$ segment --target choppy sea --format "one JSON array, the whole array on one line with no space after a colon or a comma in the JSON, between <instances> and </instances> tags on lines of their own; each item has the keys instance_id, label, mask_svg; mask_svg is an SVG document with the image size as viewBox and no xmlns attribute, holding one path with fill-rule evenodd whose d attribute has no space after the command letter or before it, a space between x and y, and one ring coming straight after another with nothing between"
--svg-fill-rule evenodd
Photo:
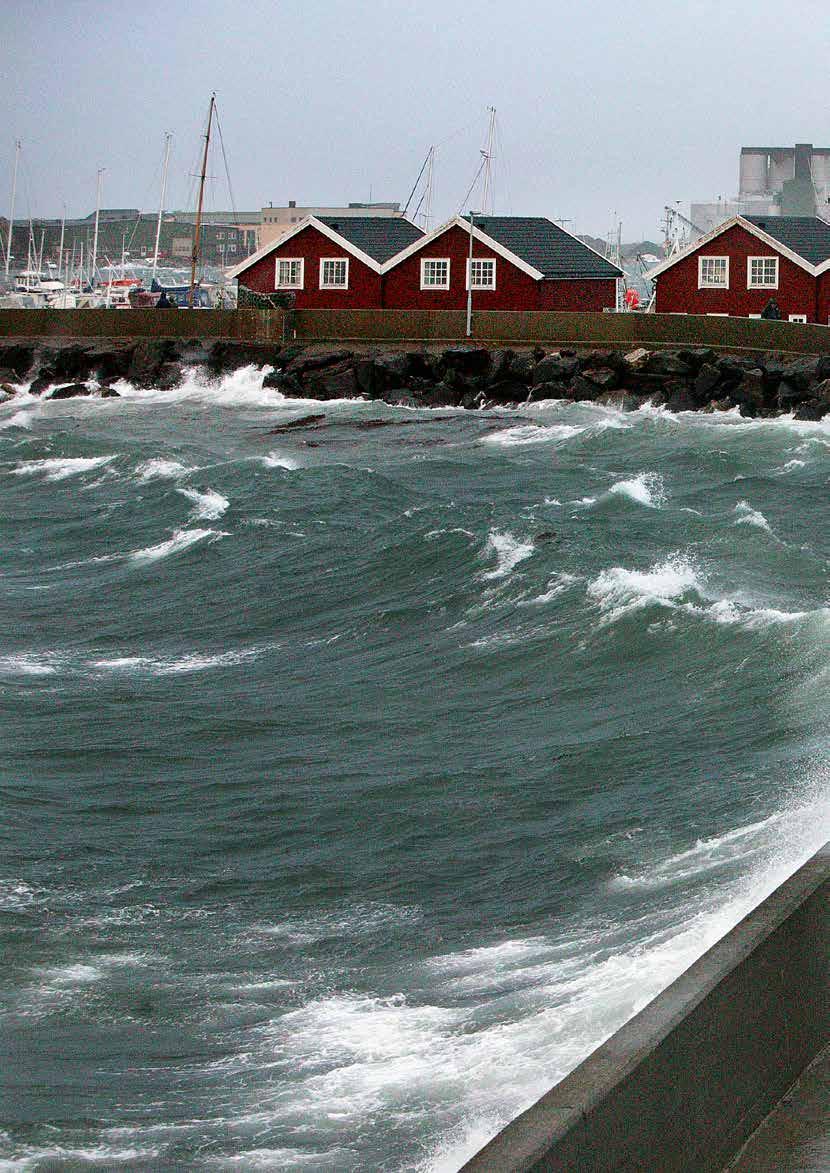
<instances>
[{"instance_id":1,"label":"choppy sea","mask_svg":"<svg viewBox=\"0 0 830 1173\"><path fill-rule=\"evenodd\" d=\"M214 384L194 369L176 392L138 391L122 383L120 399L49 402L22 394L0 408L0 1168L402 1170L447 1173L567 1072L743 916L829 837L830 425L552 402L499 411L410 410L374 403L289 401L262 387L262 372L248 367ZM306 414L323 415L312 427L273 431Z\"/></svg>"}]
</instances>

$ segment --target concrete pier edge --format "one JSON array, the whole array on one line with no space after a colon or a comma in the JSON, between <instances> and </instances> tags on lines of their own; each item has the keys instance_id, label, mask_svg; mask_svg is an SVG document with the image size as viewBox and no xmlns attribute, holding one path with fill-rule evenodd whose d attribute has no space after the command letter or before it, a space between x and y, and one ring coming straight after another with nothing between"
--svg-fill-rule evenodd
<instances>
[{"instance_id":1,"label":"concrete pier edge","mask_svg":"<svg viewBox=\"0 0 830 1173\"><path fill-rule=\"evenodd\" d=\"M659 1170L663 1173L707 1173L722 1170L827 1043L830 1014L830 842L803 865L658 996L530 1108L517 1117L462 1167L468 1173L522 1173L531 1169L599 1173L614 1170Z\"/></svg>"}]
</instances>

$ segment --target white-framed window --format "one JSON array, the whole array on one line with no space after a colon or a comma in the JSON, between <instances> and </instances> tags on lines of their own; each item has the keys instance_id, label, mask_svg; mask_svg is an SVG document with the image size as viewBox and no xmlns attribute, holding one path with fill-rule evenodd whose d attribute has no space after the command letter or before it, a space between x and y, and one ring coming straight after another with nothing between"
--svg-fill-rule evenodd
<instances>
[{"instance_id":1,"label":"white-framed window","mask_svg":"<svg viewBox=\"0 0 830 1173\"><path fill-rule=\"evenodd\" d=\"M448 290L450 286L450 258L421 258L421 273L420 286L421 290L433 290L437 289Z\"/></svg>"},{"instance_id":2,"label":"white-framed window","mask_svg":"<svg viewBox=\"0 0 830 1173\"><path fill-rule=\"evenodd\" d=\"M348 289L349 267L349 260L345 258L321 258L320 267L319 284L321 289Z\"/></svg>"},{"instance_id":3,"label":"white-framed window","mask_svg":"<svg viewBox=\"0 0 830 1173\"><path fill-rule=\"evenodd\" d=\"M276 262L276 289L302 289L304 285L304 260L300 258L278 258Z\"/></svg>"},{"instance_id":4,"label":"white-framed window","mask_svg":"<svg viewBox=\"0 0 830 1173\"><path fill-rule=\"evenodd\" d=\"M747 260L747 288L778 289L779 260L778 256L749 256Z\"/></svg>"},{"instance_id":5,"label":"white-framed window","mask_svg":"<svg viewBox=\"0 0 830 1173\"><path fill-rule=\"evenodd\" d=\"M787 319L791 322L803 324L807 324L807 314L790 314Z\"/></svg>"},{"instance_id":6,"label":"white-framed window","mask_svg":"<svg viewBox=\"0 0 830 1173\"><path fill-rule=\"evenodd\" d=\"M700 256L698 261L699 269L698 277L699 283L699 288L710 288L729 289L729 256Z\"/></svg>"},{"instance_id":7,"label":"white-framed window","mask_svg":"<svg viewBox=\"0 0 830 1173\"><path fill-rule=\"evenodd\" d=\"M494 258L467 258L467 288L475 290L492 290L496 288L496 262Z\"/></svg>"}]
</instances>

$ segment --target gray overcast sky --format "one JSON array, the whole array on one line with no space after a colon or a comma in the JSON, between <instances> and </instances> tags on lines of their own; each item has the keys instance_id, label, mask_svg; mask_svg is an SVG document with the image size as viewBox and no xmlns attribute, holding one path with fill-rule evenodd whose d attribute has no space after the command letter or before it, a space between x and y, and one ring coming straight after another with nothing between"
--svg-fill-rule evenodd
<instances>
[{"instance_id":1,"label":"gray overcast sky","mask_svg":"<svg viewBox=\"0 0 830 1173\"><path fill-rule=\"evenodd\" d=\"M189 206L210 90L215 88L237 208L248 210L269 202L336 203L369 198L405 200L430 144L438 143L435 210L441 220L456 213L477 168L490 104L497 106L501 149L495 163L497 212L572 217L571 230L605 236L618 212L626 239L655 238L664 203L734 195L740 145L829 144L830 122L826 80L830 46L830 6L826 0L642 0L638 2L505 0L501 4L432 0L403 3L398 0L167 0L1 0L3 74L0 89L0 212L8 214L14 137L22 138L24 165L17 204L18 215L85 214L94 208L96 169L106 167L103 204L153 209L157 203L165 129L175 134L168 207ZM231 206L218 151L211 162L210 207Z\"/></svg>"}]
</instances>

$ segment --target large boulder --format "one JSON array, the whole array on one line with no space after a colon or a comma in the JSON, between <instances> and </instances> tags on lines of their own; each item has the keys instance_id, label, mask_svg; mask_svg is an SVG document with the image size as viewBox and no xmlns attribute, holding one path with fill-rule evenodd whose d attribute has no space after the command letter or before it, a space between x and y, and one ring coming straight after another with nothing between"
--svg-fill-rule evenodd
<instances>
[{"instance_id":1,"label":"large boulder","mask_svg":"<svg viewBox=\"0 0 830 1173\"><path fill-rule=\"evenodd\" d=\"M298 377L284 370L274 370L265 375L263 379L263 388L276 390L288 397L303 397L303 387Z\"/></svg>"},{"instance_id":2,"label":"large boulder","mask_svg":"<svg viewBox=\"0 0 830 1173\"><path fill-rule=\"evenodd\" d=\"M90 388L86 383L76 382L57 387L55 389L49 397L50 400L64 400L79 397L93 395Z\"/></svg>"},{"instance_id":3,"label":"large boulder","mask_svg":"<svg viewBox=\"0 0 830 1173\"><path fill-rule=\"evenodd\" d=\"M486 376L490 368L490 353L486 348L474 347L453 347L444 351L440 357L439 370L443 374L451 370L456 372L466 379L477 376Z\"/></svg>"},{"instance_id":4,"label":"large boulder","mask_svg":"<svg viewBox=\"0 0 830 1173\"><path fill-rule=\"evenodd\" d=\"M791 381L788 376L779 383L777 393L777 405L781 410L789 412L798 404L812 397L807 384L798 379Z\"/></svg>"},{"instance_id":5,"label":"large boulder","mask_svg":"<svg viewBox=\"0 0 830 1173\"><path fill-rule=\"evenodd\" d=\"M135 387L152 388L158 387L165 365L174 361L177 357L176 343L171 340L154 339L140 341L133 350L126 377Z\"/></svg>"},{"instance_id":6,"label":"large boulder","mask_svg":"<svg viewBox=\"0 0 830 1173\"><path fill-rule=\"evenodd\" d=\"M306 373L319 370L341 364L352 357L352 353L344 349L339 350L321 351L314 353L304 351L289 361L285 368L290 373L295 374L302 378Z\"/></svg>"},{"instance_id":7,"label":"large boulder","mask_svg":"<svg viewBox=\"0 0 830 1173\"><path fill-rule=\"evenodd\" d=\"M544 382L542 383L535 383L529 390L527 397L527 402L538 402L549 400L562 399L566 394L566 385L561 382Z\"/></svg>"},{"instance_id":8,"label":"large boulder","mask_svg":"<svg viewBox=\"0 0 830 1173\"><path fill-rule=\"evenodd\" d=\"M739 383L729 389L730 398L740 406L742 414L753 417L762 413L766 405L766 401L763 371L759 368L755 368L744 373Z\"/></svg>"},{"instance_id":9,"label":"large boulder","mask_svg":"<svg viewBox=\"0 0 830 1173\"><path fill-rule=\"evenodd\" d=\"M34 363L35 349L34 345L17 343L1 343L0 348L0 367L11 371L13 375L12 382L22 382L32 369Z\"/></svg>"},{"instance_id":10,"label":"large boulder","mask_svg":"<svg viewBox=\"0 0 830 1173\"><path fill-rule=\"evenodd\" d=\"M417 389L412 394L419 405L432 407L441 406L461 406L466 396L474 400L475 392L460 383L453 385L443 380Z\"/></svg>"},{"instance_id":11,"label":"large boulder","mask_svg":"<svg viewBox=\"0 0 830 1173\"><path fill-rule=\"evenodd\" d=\"M650 375L655 375L663 377L680 377L693 375L693 367L678 355L670 350L652 352L643 365L643 373Z\"/></svg>"},{"instance_id":12,"label":"large boulder","mask_svg":"<svg viewBox=\"0 0 830 1173\"><path fill-rule=\"evenodd\" d=\"M622 354L616 350L611 349L607 350L592 350L579 356L579 365L583 375L591 371L607 369L622 374L627 372L628 365Z\"/></svg>"},{"instance_id":13,"label":"large boulder","mask_svg":"<svg viewBox=\"0 0 830 1173\"><path fill-rule=\"evenodd\" d=\"M532 380L534 384L538 384L554 382L564 383L570 380L577 374L579 367L579 361L575 354L568 355L558 352L554 352L543 357L536 365L533 371Z\"/></svg>"},{"instance_id":14,"label":"large boulder","mask_svg":"<svg viewBox=\"0 0 830 1173\"><path fill-rule=\"evenodd\" d=\"M693 389L693 396L700 405L710 401L721 380L721 370L712 363L707 361L701 365L695 378Z\"/></svg>"},{"instance_id":15,"label":"large boulder","mask_svg":"<svg viewBox=\"0 0 830 1173\"><path fill-rule=\"evenodd\" d=\"M409 356L401 351L358 359L355 365L355 376L361 391L372 399L382 398L387 389L406 387L409 374Z\"/></svg>"},{"instance_id":16,"label":"large boulder","mask_svg":"<svg viewBox=\"0 0 830 1173\"><path fill-rule=\"evenodd\" d=\"M814 399L810 399L800 404L799 404L794 413L795 419L805 421L821 421L830 411L830 403Z\"/></svg>"},{"instance_id":17,"label":"large boulder","mask_svg":"<svg viewBox=\"0 0 830 1173\"><path fill-rule=\"evenodd\" d=\"M584 380L594 385L598 392L604 392L613 390L618 387L620 379L617 371L611 368L605 367L599 368L588 368L583 370L580 377Z\"/></svg>"},{"instance_id":18,"label":"large boulder","mask_svg":"<svg viewBox=\"0 0 830 1173\"><path fill-rule=\"evenodd\" d=\"M514 379L507 378L497 382L489 384L487 388L487 395L489 399L498 404L524 403L528 398L529 390L527 385Z\"/></svg>"},{"instance_id":19,"label":"large boulder","mask_svg":"<svg viewBox=\"0 0 830 1173\"><path fill-rule=\"evenodd\" d=\"M787 364L783 372L783 379L792 386L806 390L811 386L821 381L819 370L821 361L819 356L804 356Z\"/></svg>"},{"instance_id":20,"label":"large boulder","mask_svg":"<svg viewBox=\"0 0 830 1173\"><path fill-rule=\"evenodd\" d=\"M308 397L323 400L350 398L357 398L361 394L351 358L305 371L301 380L304 394Z\"/></svg>"},{"instance_id":21,"label":"large boulder","mask_svg":"<svg viewBox=\"0 0 830 1173\"><path fill-rule=\"evenodd\" d=\"M290 360L282 357L280 346L270 343L234 341L218 341L211 345L204 357L191 360L189 356L182 355L183 360L196 362L206 365L212 374L217 375L229 373L243 366L274 366Z\"/></svg>"},{"instance_id":22,"label":"large boulder","mask_svg":"<svg viewBox=\"0 0 830 1173\"><path fill-rule=\"evenodd\" d=\"M508 373L510 377L526 384L530 384L533 380L535 367L537 362L535 354L529 350L521 350L523 351L506 352L511 354Z\"/></svg>"}]
</instances>

